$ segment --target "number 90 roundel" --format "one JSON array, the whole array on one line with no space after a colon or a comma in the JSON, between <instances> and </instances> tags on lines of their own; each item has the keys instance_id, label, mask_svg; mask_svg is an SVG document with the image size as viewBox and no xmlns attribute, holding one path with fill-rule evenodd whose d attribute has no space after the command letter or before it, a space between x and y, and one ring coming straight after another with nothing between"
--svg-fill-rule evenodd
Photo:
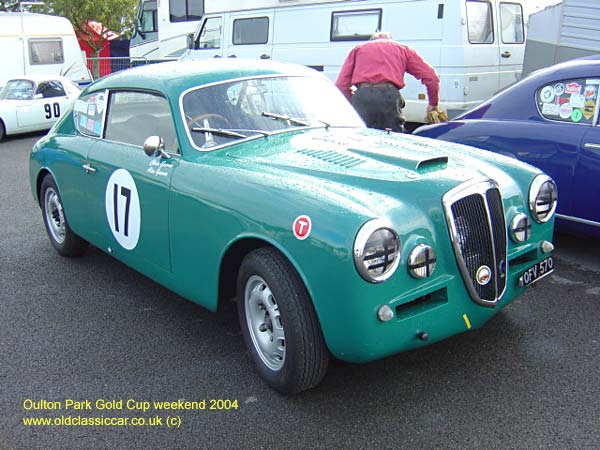
<instances>
[{"instance_id":1,"label":"number 90 roundel","mask_svg":"<svg viewBox=\"0 0 600 450\"><path fill-rule=\"evenodd\" d=\"M123 169L118 169L110 177L106 187L105 200L105 206L107 218L111 231L115 238L122 247L128 250L134 249L138 242L140 232L141 220L141 213L138 192L133 178L127 170Z\"/></svg>"}]
</instances>

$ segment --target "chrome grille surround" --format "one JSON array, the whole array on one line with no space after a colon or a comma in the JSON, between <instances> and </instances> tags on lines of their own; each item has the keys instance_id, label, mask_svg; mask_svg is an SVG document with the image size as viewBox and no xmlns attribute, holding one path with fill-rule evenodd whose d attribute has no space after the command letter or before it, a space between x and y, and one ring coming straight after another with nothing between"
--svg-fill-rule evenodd
<instances>
[{"instance_id":1,"label":"chrome grille surround","mask_svg":"<svg viewBox=\"0 0 600 450\"><path fill-rule=\"evenodd\" d=\"M498 184L494 180L486 179L475 179L466 182L448 191L442 199L448 226L457 262L466 286L473 301L483 306L495 306L506 290L507 251L508 239L503 204Z\"/></svg>"}]
</instances>

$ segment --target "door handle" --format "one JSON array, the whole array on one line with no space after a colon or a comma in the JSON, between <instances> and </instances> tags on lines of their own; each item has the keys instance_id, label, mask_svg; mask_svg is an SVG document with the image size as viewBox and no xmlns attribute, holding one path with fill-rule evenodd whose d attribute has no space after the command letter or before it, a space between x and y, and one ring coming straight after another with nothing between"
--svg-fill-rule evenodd
<instances>
[{"instance_id":1,"label":"door handle","mask_svg":"<svg viewBox=\"0 0 600 450\"><path fill-rule=\"evenodd\" d=\"M270 59L270 55L266 54L262 54L261 56L260 54L260 59Z\"/></svg>"},{"instance_id":2,"label":"door handle","mask_svg":"<svg viewBox=\"0 0 600 450\"><path fill-rule=\"evenodd\" d=\"M511 57L511 53L510 51L506 51L501 54L501 55L503 58L507 58Z\"/></svg>"},{"instance_id":3,"label":"door handle","mask_svg":"<svg viewBox=\"0 0 600 450\"><path fill-rule=\"evenodd\" d=\"M583 146L585 149L589 150L593 153L599 156L600 156L600 144L590 143L584 143Z\"/></svg>"},{"instance_id":4,"label":"door handle","mask_svg":"<svg viewBox=\"0 0 600 450\"><path fill-rule=\"evenodd\" d=\"M87 172L85 173L95 172L98 170L88 164L85 164L81 167Z\"/></svg>"}]
</instances>

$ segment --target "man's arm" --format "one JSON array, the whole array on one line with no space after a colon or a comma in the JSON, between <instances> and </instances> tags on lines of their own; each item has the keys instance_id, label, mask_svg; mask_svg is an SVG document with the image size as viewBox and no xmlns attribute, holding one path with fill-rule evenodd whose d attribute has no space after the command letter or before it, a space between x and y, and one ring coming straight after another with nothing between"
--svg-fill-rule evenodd
<instances>
[{"instance_id":1,"label":"man's arm","mask_svg":"<svg viewBox=\"0 0 600 450\"><path fill-rule=\"evenodd\" d=\"M354 69L355 57L356 53L355 49L352 49L346 58L344 62L335 84L341 91L348 100L350 100L352 95L351 89L352 83L352 77Z\"/></svg>"},{"instance_id":2,"label":"man's arm","mask_svg":"<svg viewBox=\"0 0 600 450\"><path fill-rule=\"evenodd\" d=\"M413 48L407 48L407 58L406 71L422 82L427 87L428 103L427 113L437 107L439 100L439 95L440 81L435 69L426 62L423 59Z\"/></svg>"}]
</instances>

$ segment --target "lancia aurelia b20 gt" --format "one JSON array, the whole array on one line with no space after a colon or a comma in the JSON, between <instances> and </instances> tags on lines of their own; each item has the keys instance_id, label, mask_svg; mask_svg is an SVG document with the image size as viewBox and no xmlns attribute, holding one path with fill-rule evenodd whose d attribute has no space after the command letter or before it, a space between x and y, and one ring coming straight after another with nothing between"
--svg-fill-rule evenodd
<instances>
[{"instance_id":1,"label":"lancia aurelia b20 gt","mask_svg":"<svg viewBox=\"0 0 600 450\"><path fill-rule=\"evenodd\" d=\"M184 297L211 310L232 299L236 299L242 333L259 373L273 387L288 394L316 386L324 376L330 355L350 362L365 362L425 345L480 326L553 268L551 236L557 195L554 181L538 170L516 160L456 144L368 129L332 83L310 68L262 61L223 61L166 63L132 69L102 79L87 87L68 114L34 146L30 161L31 189L40 205L49 240L61 256L81 255L88 242Z\"/></svg>"}]
</instances>

